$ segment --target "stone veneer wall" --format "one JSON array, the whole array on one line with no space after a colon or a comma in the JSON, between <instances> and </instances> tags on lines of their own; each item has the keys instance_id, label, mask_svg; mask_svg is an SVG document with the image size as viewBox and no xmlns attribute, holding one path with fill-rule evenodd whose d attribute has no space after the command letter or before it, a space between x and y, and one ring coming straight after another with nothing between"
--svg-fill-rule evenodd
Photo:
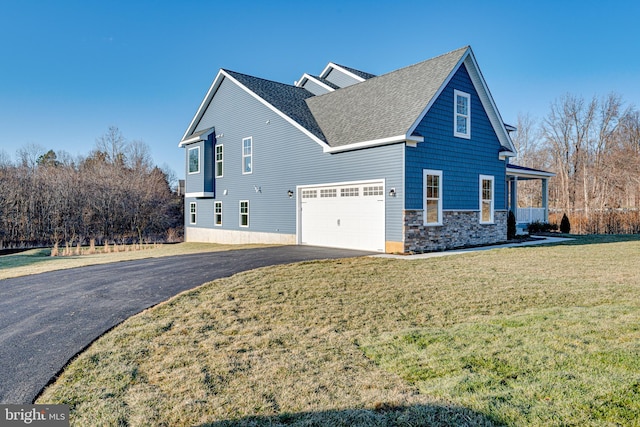
<instances>
[{"instance_id":1,"label":"stone veneer wall","mask_svg":"<svg viewBox=\"0 0 640 427\"><path fill-rule=\"evenodd\" d=\"M413 252L417 253L442 250L472 246L491 244L507 240L507 211L494 211L495 224L479 224L479 212L461 211L443 211L443 226L425 226L423 222L424 210L404 210L404 248L406 253Z\"/></svg>"}]
</instances>

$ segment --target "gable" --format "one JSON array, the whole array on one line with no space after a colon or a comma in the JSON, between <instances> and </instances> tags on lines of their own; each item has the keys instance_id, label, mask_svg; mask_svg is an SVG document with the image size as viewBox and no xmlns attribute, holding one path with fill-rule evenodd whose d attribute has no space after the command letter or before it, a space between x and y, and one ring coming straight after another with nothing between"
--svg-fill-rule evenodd
<instances>
[{"instance_id":1,"label":"gable","mask_svg":"<svg viewBox=\"0 0 640 427\"><path fill-rule=\"evenodd\" d=\"M426 136L424 142L415 147L406 149L405 168L407 184L406 209L423 209L423 169L443 171L443 210L473 210L478 208L478 175L495 176L495 209L503 209L506 202L505 195L505 161L499 159L499 153L502 146L482 103L481 98L464 63L452 77L434 101L426 114L416 127L416 131ZM470 94L470 113L471 139L454 137L454 93L457 90Z\"/></svg>"}]
</instances>

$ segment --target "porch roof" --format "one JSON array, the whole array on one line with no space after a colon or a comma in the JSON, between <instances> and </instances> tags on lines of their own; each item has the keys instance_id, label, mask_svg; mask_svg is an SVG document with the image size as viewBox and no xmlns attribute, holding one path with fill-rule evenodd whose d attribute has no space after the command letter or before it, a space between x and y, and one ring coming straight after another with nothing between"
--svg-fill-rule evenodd
<instances>
[{"instance_id":1,"label":"porch roof","mask_svg":"<svg viewBox=\"0 0 640 427\"><path fill-rule=\"evenodd\" d=\"M556 175L555 173L526 167L513 164L508 164L506 170L506 175L509 177L516 177L520 179L543 179L553 177Z\"/></svg>"}]
</instances>

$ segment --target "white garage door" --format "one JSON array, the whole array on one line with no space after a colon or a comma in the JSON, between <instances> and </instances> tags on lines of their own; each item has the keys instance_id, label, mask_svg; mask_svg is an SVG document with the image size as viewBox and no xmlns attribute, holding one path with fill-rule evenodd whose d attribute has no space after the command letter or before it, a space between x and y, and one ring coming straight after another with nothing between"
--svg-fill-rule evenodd
<instances>
[{"instance_id":1,"label":"white garage door","mask_svg":"<svg viewBox=\"0 0 640 427\"><path fill-rule=\"evenodd\" d=\"M300 229L299 243L304 244L385 252L385 212L384 181L379 181L355 183L318 185L299 188L300 214Z\"/></svg>"}]
</instances>

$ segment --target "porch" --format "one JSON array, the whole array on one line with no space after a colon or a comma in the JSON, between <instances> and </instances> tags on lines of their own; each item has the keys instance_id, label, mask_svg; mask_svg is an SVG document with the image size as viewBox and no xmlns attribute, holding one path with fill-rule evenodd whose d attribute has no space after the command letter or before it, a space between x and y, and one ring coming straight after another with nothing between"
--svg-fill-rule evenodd
<instances>
[{"instance_id":1,"label":"porch","mask_svg":"<svg viewBox=\"0 0 640 427\"><path fill-rule=\"evenodd\" d=\"M548 222L549 215L548 198L548 180L556 174L545 171L509 164L506 171L509 195L509 209L515 213L518 233L525 233L528 225L534 222ZM526 198L521 196L518 191L518 183L532 180L539 180L541 184L537 194Z\"/></svg>"}]
</instances>

